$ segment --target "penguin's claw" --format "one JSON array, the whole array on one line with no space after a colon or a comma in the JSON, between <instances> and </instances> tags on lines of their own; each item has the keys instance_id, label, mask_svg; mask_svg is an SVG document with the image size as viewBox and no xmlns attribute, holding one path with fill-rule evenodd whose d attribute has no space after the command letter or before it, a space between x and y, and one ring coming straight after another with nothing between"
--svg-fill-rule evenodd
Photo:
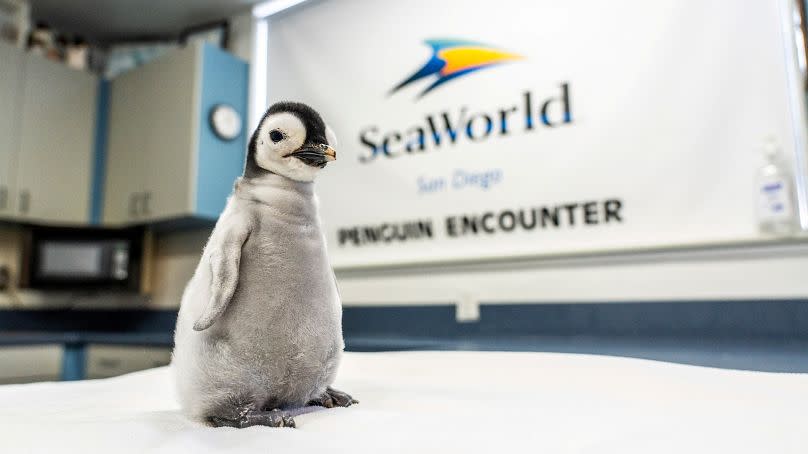
<instances>
[{"instance_id":1,"label":"penguin's claw","mask_svg":"<svg viewBox=\"0 0 808 454\"><path fill-rule=\"evenodd\" d=\"M296 424L292 416L282 416L282 427L296 428Z\"/></svg>"},{"instance_id":2,"label":"penguin's claw","mask_svg":"<svg viewBox=\"0 0 808 454\"><path fill-rule=\"evenodd\" d=\"M241 415L238 419L229 419L218 417L211 417L210 420L215 427L229 427L244 428L254 426L283 427L295 428L296 424L293 417L285 412L280 410L260 411L251 410Z\"/></svg>"},{"instance_id":3,"label":"penguin's claw","mask_svg":"<svg viewBox=\"0 0 808 454\"><path fill-rule=\"evenodd\" d=\"M359 403L359 401L355 400L348 394L332 388L328 387L325 393L320 397L309 402L308 405L322 406L327 408L340 407L347 407L353 404Z\"/></svg>"}]
</instances>

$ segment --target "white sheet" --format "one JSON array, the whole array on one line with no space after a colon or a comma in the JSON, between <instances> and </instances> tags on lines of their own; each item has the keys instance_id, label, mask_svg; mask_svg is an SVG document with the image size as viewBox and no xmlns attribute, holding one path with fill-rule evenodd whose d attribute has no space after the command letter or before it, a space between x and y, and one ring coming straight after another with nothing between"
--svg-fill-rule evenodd
<instances>
[{"instance_id":1,"label":"white sheet","mask_svg":"<svg viewBox=\"0 0 808 454\"><path fill-rule=\"evenodd\" d=\"M336 385L362 400L359 405L345 409L324 410L296 417L298 429L251 428L247 429L211 428L188 421L179 413L168 368L155 369L104 380L0 386L0 452L161 452L182 453L227 452L317 453L454 452L633 453L808 453L808 375L763 373L705 368L634 359L581 355L536 353L446 352L408 352L400 353L347 353Z\"/></svg>"}]
</instances>

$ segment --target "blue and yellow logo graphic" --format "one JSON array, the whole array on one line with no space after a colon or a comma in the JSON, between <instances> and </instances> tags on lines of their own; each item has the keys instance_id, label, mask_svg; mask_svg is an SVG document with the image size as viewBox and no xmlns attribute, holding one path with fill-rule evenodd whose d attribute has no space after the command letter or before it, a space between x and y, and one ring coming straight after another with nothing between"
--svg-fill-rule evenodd
<instances>
[{"instance_id":1,"label":"blue and yellow logo graphic","mask_svg":"<svg viewBox=\"0 0 808 454\"><path fill-rule=\"evenodd\" d=\"M391 94L416 81L434 75L438 77L426 89L419 94L419 98L445 83L472 72L497 65L522 59L522 56L502 50L486 44L458 39L429 39L424 42L433 49L433 54L424 66L391 90Z\"/></svg>"}]
</instances>

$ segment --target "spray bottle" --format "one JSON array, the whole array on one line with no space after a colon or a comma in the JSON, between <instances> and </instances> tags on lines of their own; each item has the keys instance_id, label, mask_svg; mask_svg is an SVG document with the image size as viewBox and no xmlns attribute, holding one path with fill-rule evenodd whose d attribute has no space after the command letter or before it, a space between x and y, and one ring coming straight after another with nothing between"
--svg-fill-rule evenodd
<instances>
[{"instance_id":1,"label":"spray bottle","mask_svg":"<svg viewBox=\"0 0 808 454\"><path fill-rule=\"evenodd\" d=\"M795 233L797 225L794 200L793 181L787 167L783 161L781 151L775 140L770 138L764 143L763 152L766 162L759 172L757 180L757 192L758 218L760 231L766 235L775 236L789 236Z\"/></svg>"}]
</instances>

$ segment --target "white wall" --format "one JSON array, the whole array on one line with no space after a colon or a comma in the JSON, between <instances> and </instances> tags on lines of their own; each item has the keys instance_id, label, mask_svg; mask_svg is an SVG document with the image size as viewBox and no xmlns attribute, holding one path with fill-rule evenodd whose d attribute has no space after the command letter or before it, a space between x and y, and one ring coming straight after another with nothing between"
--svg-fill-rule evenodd
<instances>
[{"instance_id":1,"label":"white wall","mask_svg":"<svg viewBox=\"0 0 808 454\"><path fill-rule=\"evenodd\" d=\"M210 229L198 229L189 231L159 234L155 236L152 275L152 294L148 301L149 308L173 308L178 307L186 284L193 274L204 246L210 233Z\"/></svg>"},{"instance_id":2,"label":"white wall","mask_svg":"<svg viewBox=\"0 0 808 454\"><path fill-rule=\"evenodd\" d=\"M16 283L19 275L19 271L22 242L22 232L19 227L8 225L0 226L0 266L4 266L8 267L11 278L11 291L4 292L0 292L0 307L7 306L11 306L14 300L14 290L16 290Z\"/></svg>"},{"instance_id":3,"label":"white wall","mask_svg":"<svg viewBox=\"0 0 808 454\"><path fill-rule=\"evenodd\" d=\"M541 260L365 270L338 270L337 275L345 305L463 303L461 313L473 317L475 303L584 302L773 298L808 298L808 244L803 241L778 245L744 246L729 245L704 249L636 252L628 254L547 257ZM145 300L118 301L105 297L77 296L86 305L142 305L155 308L176 308L185 285L193 272L210 230L200 229L184 232L155 234L153 265L151 269L152 295ZM0 226L0 264L10 264L15 281L20 257L21 229L13 226ZM252 53L244 38L252 26L249 18L242 17L234 22L239 30L231 31L232 50L243 57ZM23 305L59 304L64 299L62 295L47 295L25 292L21 297ZM13 301L9 294L0 292L0 307L9 307Z\"/></svg>"},{"instance_id":4,"label":"white wall","mask_svg":"<svg viewBox=\"0 0 808 454\"><path fill-rule=\"evenodd\" d=\"M578 257L561 257L521 262L404 269L387 271L337 272L344 302L348 305L456 303L458 307L458 318L475 318L478 304L517 303L643 302L664 301L779 299L808 298L808 244L786 244L773 246L733 247L701 250L654 252Z\"/></svg>"},{"instance_id":5,"label":"white wall","mask_svg":"<svg viewBox=\"0 0 808 454\"><path fill-rule=\"evenodd\" d=\"M730 299L808 298L808 242L803 238L785 243L766 244L753 242L745 245L729 243L685 249L664 249L600 254L556 256L530 260L452 265L415 266L372 269L336 270L345 305L461 303L460 315L474 315L474 306L479 302L490 303L652 301Z\"/></svg>"},{"instance_id":6,"label":"white wall","mask_svg":"<svg viewBox=\"0 0 808 454\"><path fill-rule=\"evenodd\" d=\"M473 319L477 303L552 303L698 300L808 298L808 243L785 243L775 245L729 246L704 249L636 252L628 254L553 257L540 260L364 270L336 270L344 305L348 306L418 304L458 304L461 318L466 313ZM155 244L154 291L150 303L151 307L168 308L178 305L185 284L192 274L209 231L199 231L165 234L158 237Z\"/></svg>"}]
</instances>

